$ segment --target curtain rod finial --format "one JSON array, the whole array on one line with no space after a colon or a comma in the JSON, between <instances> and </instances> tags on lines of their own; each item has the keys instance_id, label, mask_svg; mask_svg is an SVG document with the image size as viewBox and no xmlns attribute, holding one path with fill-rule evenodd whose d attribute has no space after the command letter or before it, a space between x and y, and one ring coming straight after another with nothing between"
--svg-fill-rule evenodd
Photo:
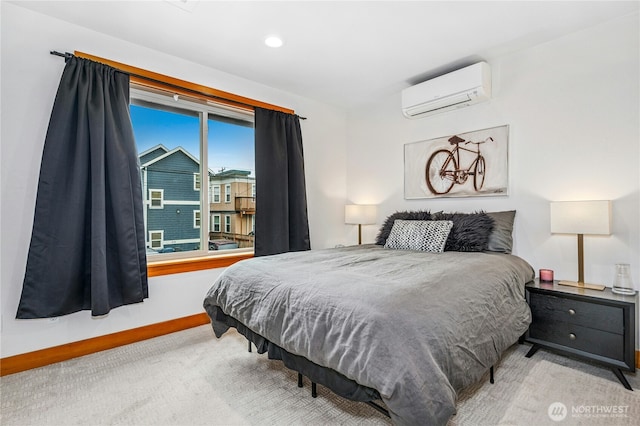
<instances>
[{"instance_id":1,"label":"curtain rod finial","mask_svg":"<svg viewBox=\"0 0 640 426\"><path fill-rule=\"evenodd\" d=\"M63 53L53 50L49 52L51 53L49 54L62 57L65 59L65 62L68 62L69 59L73 57L74 57L74 55L68 52Z\"/></svg>"}]
</instances>

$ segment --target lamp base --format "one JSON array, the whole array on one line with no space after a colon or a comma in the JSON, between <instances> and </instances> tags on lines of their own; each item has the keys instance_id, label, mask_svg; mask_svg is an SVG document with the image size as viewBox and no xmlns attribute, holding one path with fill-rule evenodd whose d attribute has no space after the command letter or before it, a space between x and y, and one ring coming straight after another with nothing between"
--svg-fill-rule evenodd
<instances>
[{"instance_id":1,"label":"lamp base","mask_svg":"<svg viewBox=\"0 0 640 426\"><path fill-rule=\"evenodd\" d=\"M579 288L583 288L602 291L607 287L603 285L591 284L580 282L562 280L557 283L559 284L567 286L571 286Z\"/></svg>"}]
</instances>

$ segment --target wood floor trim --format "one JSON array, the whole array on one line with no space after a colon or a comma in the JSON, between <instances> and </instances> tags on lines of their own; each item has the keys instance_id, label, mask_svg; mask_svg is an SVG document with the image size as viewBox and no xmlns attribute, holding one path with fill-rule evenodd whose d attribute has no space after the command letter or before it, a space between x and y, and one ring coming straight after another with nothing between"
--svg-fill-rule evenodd
<instances>
[{"instance_id":1,"label":"wood floor trim","mask_svg":"<svg viewBox=\"0 0 640 426\"><path fill-rule=\"evenodd\" d=\"M16 373L79 357L160 336L210 323L209 318L205 312L202 313L163 322L105 335L44 349L0 359L0 376Z\"/></svg>"},{"instance_id":2,"label":"wood floor trim","mask_svg":"<svg viewBox=\"0 0 640 426\"><path fill-rule=\"evenodd\" d=\"M44 366L109 349L184 330L210 323L209 318L205 312L198 314L119 332L44 349L0 359L0 377ZM635 351L636 368L640 369L640 351Z\"/></svg>"}]
</instances>

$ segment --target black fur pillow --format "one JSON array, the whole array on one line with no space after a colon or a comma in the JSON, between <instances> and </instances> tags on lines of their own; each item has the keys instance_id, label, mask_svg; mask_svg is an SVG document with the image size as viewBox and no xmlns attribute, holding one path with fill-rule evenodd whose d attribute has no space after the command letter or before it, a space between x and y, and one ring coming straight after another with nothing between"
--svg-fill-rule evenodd
<instances>
[{"instance_id":1,"label":"black fur pillow","mask_svg":"<svg viewBox=\"0 0 640 426\"><path fill-rule=\"evenodd\" d=\"M484 212L478 212L476 213L436 213L432 216L432 220L449 220L453 222L453 227L451 230L445 246L445 251L478 252L488 250L489 239L494 227L494 219Z\"/></svg>"},{"instance_id":2,"label":"black fur pillow","mask_svg":"<svg viewBox=\"0 0 640 426\"><path fill-rule=\"evenodd\" d=\"M381 245L385 245L387 238L388 238L394 223L395 219L408 220L431 220L433 215L428 211L405 211L401 212L397 212L387 217L380 230L376 238L376 244Z\"/></svg>"}]
</instances>

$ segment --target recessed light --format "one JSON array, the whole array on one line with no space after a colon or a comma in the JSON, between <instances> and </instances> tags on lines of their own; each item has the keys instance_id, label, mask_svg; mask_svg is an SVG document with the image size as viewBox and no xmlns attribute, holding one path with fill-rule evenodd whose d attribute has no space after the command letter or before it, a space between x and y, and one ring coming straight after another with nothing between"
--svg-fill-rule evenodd
<instances>
[{"instance_id":1,"label":"recessed light","mask_svg":"<svg viewBox=\"0 0 640 426\"><path fill-rule=\"evenodd\" d=\"M284 44L283 43L282 39L276 36L269 36L265 39L265 43L267 46L275 48L280 47Z\"/></svg>"}]
</instances>

